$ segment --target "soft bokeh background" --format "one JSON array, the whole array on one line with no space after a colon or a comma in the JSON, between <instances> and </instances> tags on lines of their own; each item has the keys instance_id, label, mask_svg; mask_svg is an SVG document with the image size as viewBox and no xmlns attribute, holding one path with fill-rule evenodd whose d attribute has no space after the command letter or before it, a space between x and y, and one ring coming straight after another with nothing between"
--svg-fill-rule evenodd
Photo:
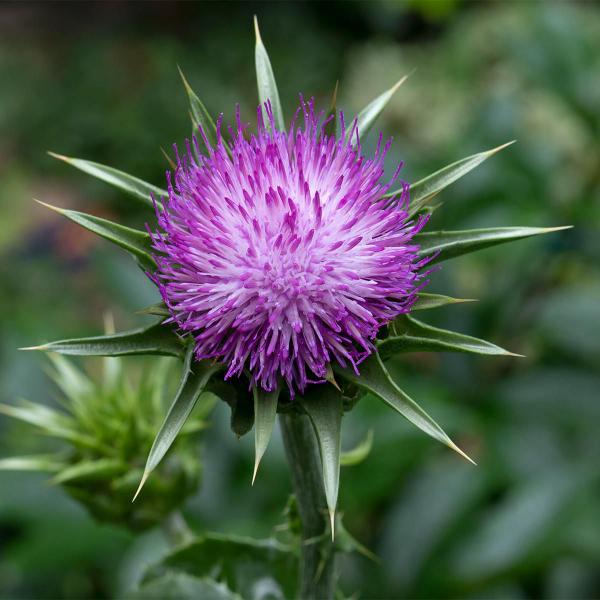
<instances>
[{"instance_id":1,"label":"soft bokeh background","mask_svg":"<svg viewBox=\"0 0 600 600\"><path fill-rule=\"evenodd\" d=\"M600 588L600 6L592 2L372 2L285 3L17 3L0 5L0 401L10 403L20 396L52 404L55 391L44 373L44 356L15 350L41 341L101 332L103 312L112 311L120 328L144 322L133 311L153 302L157 295L127 256L32 202L32 197L142 226L152 216L123 195L47 156L48 149L113 165L160 185L166 165L160 149L189 135L187 104L175 66L179 63L210 110L232 118L236 101L249 120L255 108L252 15L257 12L288 115L300 91L326 104L339 78L341 106L354 112L404 74L416 69L381 117L381 129L395 138L393 160L405 160L405 176L410 182L458 158L516 139L512 146L444 192L431 226L437 229L509 225L575 225L574 230L517 243L448 262L433 278L431 290L480 300L426 314L427 321L491 340L528 357L521 360L456 355L408 355L392 364L393 373L480 463L474 469L376 403L363 402L344 419L344 447L350 447L374 429L374 448L364 464L343 470L340 506L349 530L382 559L378 564L360 556L343 560L343 590L363 598L598 598ZM165 549L160 530L137 537L115 527L95 524L73 501L38 474L0 473L0 598L117 598L138 581L141 569ZM193 527L266 536L280 522L289 487L278 434L253 489L249 484L253 454L251 435L237 441L228 428L228 409L221 405L205 438L203 487L183 510ZM30 428L0 417L0 456L41 452L49 447Z\"/></svg>"}]
</instances>

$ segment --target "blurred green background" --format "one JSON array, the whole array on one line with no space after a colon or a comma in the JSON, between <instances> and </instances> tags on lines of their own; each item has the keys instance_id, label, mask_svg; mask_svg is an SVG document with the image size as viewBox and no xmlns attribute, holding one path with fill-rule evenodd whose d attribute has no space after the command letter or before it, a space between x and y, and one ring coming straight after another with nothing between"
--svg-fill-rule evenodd
<instances>
[{"instance_id":1,"label":"blurred green background","mask_svg":"<svg viewBox=\"0 0 600 600\"><path fill-rule=\"evenodd\" d=\"M258 14L288 116L302 91L325 106L338 79L340 105L351 114L407 73L414 70L379 121L382 130L396 139L390 161L405 160L404 177L411 181L464 156L516 139L516 143L444 192L430 227L437 229L511 225L575 225L573 230L492 249L446 263L433 277L429 290L480 301L427 313L427 321L493 341L527 358L483 358L459 355L407 355L390 365L394 375L480 464L474 469L376 403L362 402L345 418L343 446L349 448L374 429L374 448L364 464L343 469L340 504L348 529L382 559L379 563L357 556L341 560L342 589L361 598L598 598L600 588L600 5L593 2L461 2L457 0L372 2L242 3L4 3L0 8L0 402L11 403L18 397L53 404L56 393L44 371L44 356L15 349L53 339L101 332L103 313L112 311L119 329L145 322L134 311L156 300L156 292L126 255L31 201L33 197L141 226L153 216L123 195L47 156L46 149L110 164L161 186L166 163L160 151L190 134L186 100L176 67L178 63L211 112L232 119L236 102L250 121L255 109L252 14ZM167 543L159 529L139 536L94 521L45 476L29 473L0 473L0 598L108 598L121 596L139 580L141 571L164 551ZM228 427L228 407L219 405L204 439L202 488L185 504L184 513L195 528L266 536L279 521L289 490L281 443L277 434L254 487L249 487L253 457L252 435L237 440ZM0 456L42 452L52 447L26 426L1 417Z\"/></svg>"}]
</instances>

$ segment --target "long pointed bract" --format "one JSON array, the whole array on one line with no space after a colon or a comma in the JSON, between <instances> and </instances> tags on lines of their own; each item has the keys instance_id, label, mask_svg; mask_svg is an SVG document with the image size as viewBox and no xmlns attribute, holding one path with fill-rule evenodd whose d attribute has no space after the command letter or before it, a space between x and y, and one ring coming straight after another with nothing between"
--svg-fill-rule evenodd
<instances>
[{"instance_id":1,"label":"long pointed bract","mask_svg":"<svg viewBox=\"0 0 600 600\"><path fill-rule=\"evenodd\" d=\"M388 373L378 353L376 352L360 365L360 376L351 369L344 369L339 366L335 369L340 375L362 389L375 395L402 415L417 427L435 439L443 443L471 462L475 464L448 436L438 424L413 400L397 386Z\"/></svg>"},{"instance_id":2,"label":"long pointed bract","mask_svg":"<svg viewBox=\"0 0 600 600\"><path fill-rule=\"evenodd\" d=\"M270 102L271 107L276 127L280 131L285 131L285 123L279 95L273 71L269 57L260 35L257 18L255 15L254 22L256 40L255 55L256 73L259 102L262 107L266 102ZM269 127L268 119L265 119L266 126Z\"/></svg>"},{"instance_id":3,"label":"long pointed bract","mask_svg":"<svg viewBox=\"0 0 600 600\"><path fill-rule=\"evenodd\" d=\"M331 387L320 386L298 399L308 415L313 426L319 446L322 468L323 481L330 519L332 537L334 534L334 520L339 488L340 460L341 452L341 421L343 412L342 405L342 394Z\"/></svg>"},{"instance_id":4,"label":"long pointed bract","mask_svg":"<svg viewBox=\"0 0 600 600\"><path fill-rule=\"evenodd\" d=\"M399 87L405 82L409 75L405 75L394 85L372 101L357 114L357 134L360 139L368 133ZM347 138L353 133L351 128L348 128ZM355 143L356 139L351 139L352 143ZM396 194L401 193L396 191Z\"/></svg>"},{"instance_id":5,"label":"long pointed bract","mask_svg":"<svg viewBox=\"0 0 600 600\"><path fill-rule=\"evenodd\" d=\"M218 364L212 364L208 361L199 361L192 363L194 356L193 346L190 345L184 362L183 373L180 386L150 450L141 481L133 500L138 496L149 475L158 465L171 446L190 414L210 378L224 366Z\"/></svg>"},{"instance_id":6,"label":"long pointed bract","mask_svg":"<svg viewBox=\"0 0 600 600\"><path fill-rule=\"evenodd\" d=\"M183 352L183 346L180 340L174 332L171 326L160 323L156 323L150 326L116 333L116 334L61 340L31 347L21 348L21 350L39 350L69 355L86 356L114 356L141 355L145 354L152 355L181 356Z\"/></svg>"},{"instance_id":7,"label":"long pointed bract","mask_svg":"<svg viewBox=\"0 0 600 600\"><path fill-rule=\"evenodd\" d=\"M571 228L573 226L560 226L543 228L535 227L509 227L478 229L459 231L436 231L416 234L414 241L420 245L419 254L423 256L436 254L428 264L435 263L493 246L534 236L546 234Z\"/></svg>"},{"instance_id":8,"label":"long pointed bract","mask_svg":"<svg viewBox=\"0 0 600 600\"><path fill-rule=\"evenodd\" d=\"M126 250L135 257L144 269L152 271L157 267L152 256L152 249L149 233L121 225L112 221L81 212L57 207L38 200L34 200L40 204L64 216L77 224Z\"/></svg>"},{"instance_id":9,"label":"long pointed bract","mask_svg":"<svg viewBox=\"0 0 600 600\"><path fill-rule=\"evenodd\" d=\"M271 437L276 417L279 392L279 388L271 392L266 392L260 388L254 385L253 390L254 403L255 437L255 461L252 479L252 484L254 484L260 462L266 450Z\"/></svg>"},{"instance_id":10,"label":"long pointed bract","mask_svg":"<svg viewBox=\"0 0 600 600\"><path fill-rule=\"evenodd\" d=\"M69 157L49 151L48 154L53 157L63 161L78 169L111 185L118 188L148 205L153 208L154 204L152 199L153 197L158 205L162 207L161 200L169 195L167 191L154 185L112 167L82 159Z\"/></svg>"}]
</instances>

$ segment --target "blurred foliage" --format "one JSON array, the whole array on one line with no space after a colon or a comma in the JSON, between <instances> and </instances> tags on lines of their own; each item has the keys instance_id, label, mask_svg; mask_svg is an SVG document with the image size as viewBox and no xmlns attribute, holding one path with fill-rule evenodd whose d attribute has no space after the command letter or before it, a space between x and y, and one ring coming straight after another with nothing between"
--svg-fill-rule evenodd
<instances>
[{"instance_id":1,"label":"blurred foliage","mask_svg":"<svg viewBox=\"0 0 600 600\"><path fill-rule=\"evenodd\" d=\"M595 3L416 2L244 3L185 3L53 5L4 4L0 13L0 232L0 308L0 401L12 405L19 395L51 404L50 386L38 357L17 353L15 347L101 330L101 315L109 306L120 325L129 326L127 312L155 302L157 293L125 256L29 201L30 197L142 225L146 216L116 192L44 155L47 149L115 165L161 186L166 162L159 149L188 136L190 124L176 66L178 62L212 113L223 111L230 120L239 101L243 114L252 115L255 107L251 16L258 13L288 115L300 90L326 105L339 77L338 106L352 113L402 76L416 69L388 106L377 125L396 138L388 161L405 160L404 176L411 182L455 160L517 138L518 142L442 193L433 221L436 229L510 225L575 225L574 230L461 258L432 275L431 291L479 299L478 305L445 307L436 312L433 324L485 338L528 358L479 358L457 355L404 355L389 366L395 376L479 463L477 469L462 463L375 404L362 401L344 421L344 449L351 449L373 429L373 448L364 462L342 471L341 506L348 529L382 559L378 564L358 556L341 559L344 592L362 597L594 598L600 595L600 484L598 480L600 360L600 110L600 11ZM1 473L0 482L0 598L120 598L140 581L145 564L156 562L166 550L162 534L152 530L135 539L110 526L95 524L65 496L30 474ZM253 455L250 435L235 441L228 431L228 410L220 405L206 439L204 484L184 509L189 520L198 527L265 537L280 520L289 489L281 445L275 439L254 487L250 489ZM36 435L4 418L0 422L0 456L43 452ZM205 580L170 575L178 585L201 589Z\"/></svg>"},{"instance_id":2,"label":"blurred foliage","mask_svg":"<svg viewBox=\"0 0 600 600\"><path fill-rule=\"evenodd\" d=\"M163 463L136 502L132 501L142 475L146 457L168 406L168 382L174 361L162 359L143 369L133 383L130 370L125 373L121 358L104 358L101 381L89 377L63 356L49 354L52 364L49 374L60 391L59 403L62 408L53 408L22 399L13 404L0 404L0 412L36 428L43 435L61 442L56 452L40 455L27 455L0 459L0 471L31 471L53 474L52 483L63 487L66 492L85 507L96 520L123 526L133 531L140 531L162 524L200 484L201 464L197 434L207 426L202 419L214 406L216 396L206 393L200 399L193 416L188 420L177 441L176 449Z\"/></svg>"}]
</instances>

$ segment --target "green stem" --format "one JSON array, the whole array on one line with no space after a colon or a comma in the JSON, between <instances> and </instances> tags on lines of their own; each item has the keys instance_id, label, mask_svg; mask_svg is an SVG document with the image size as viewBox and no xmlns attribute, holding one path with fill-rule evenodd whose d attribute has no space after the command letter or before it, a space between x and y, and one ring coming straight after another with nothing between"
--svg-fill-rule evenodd
<instances>
[{"instance_id":1,"label":"green stem","mask_svg":"<svg viewBox=\"0 0 600 600\"><path fill-rule=\"evenodd\" d=\"M335 581L335 553L328 528L327 505L323 487L322 473L317 441L311 424L307 416L292 413L280 414L280 425L302 528L302 542L299 575L299 597L303 600L329 600L334 597Z\"/></svg>"}]
</instances>

